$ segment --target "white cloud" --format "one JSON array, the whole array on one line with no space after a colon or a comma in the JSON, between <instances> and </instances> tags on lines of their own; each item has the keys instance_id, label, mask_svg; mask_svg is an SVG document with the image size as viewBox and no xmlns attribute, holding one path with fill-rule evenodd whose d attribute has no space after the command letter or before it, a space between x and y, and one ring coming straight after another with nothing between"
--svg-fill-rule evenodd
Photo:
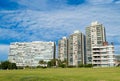
<instances>
[{"instance_id":1,"label":"white cloud","mask_svg":"<svg viewBox=\"0 0 120 81\"><path fill-rule=\"evenodd\" d=\"M8 53L9 47L9 45L2 45L4 44L0 45L0 54L4 53L2 54L4 54ZM6 52L6 50L7 50L7 51Z\"/></svg>"},{"instance_id":2,"label":"white cloud","mask_svg":"<svg viewBox=\"0 0 120 81\"><path fill-rule=\"evenodd\" d=\"M114 1L112 0L87 0L87 2L89 2L91 4L103 4L112 3Z\"/></svg>"},{"instance_id":3,"label":"white cloud","mask_svg":"<svg viewBox=\"0 0 120 81\"><path fill-rule=\"evenodd\" d=\"M88 6L82 5L84 6L79 6L72 8L72 12L70 8L57 11L52 11L48 13L47 11L43 12L45 11L26 10L20 11L22 10L20 10L13 12L8 11L8 14L5 10L6 15L4 16L2 21L3 21L6 23L4 24L1 24L5 26L3 27L7 27L9 28L3 29L1 29L1 33L2 33L0 36L3 37L5 36L9 38L9 37L13 39L24 40L44 40L42 39L51 40L51 39L53 40L57 39L63 36L63 35L67 35L71 33L75 30L79 29L83 32L85 32L85 27L89 25L92 21L94 21L98 20L99 22L104 24L106 28L107 32L111 33L111 29L113 30L113 34L119 31L120 30L117 30L120 24L119 23L120 16L119 15L119 11L117 8L117 7L106 6L100 7L102 6L96 6L86 5ZM17 28L14 28L15 22L18 23ZM11 24L6 24L8 22ZM13 27L12 30L10 27ZM4 14L4 12L1 13ZM9 34L6 33L10 32L9 33ZM108 14L111 13L113 14ZM89 7L89 11L88 9Z\"/></svg>"},{"instance_id":4,"label":"white cloud","mask_svg":"<svg viewBox=\"0 0 120 81\"><path fill-rule=\"evenodd\" d=\"M0 61L3 60L8 60L7 57L8 57L9 49L9 45L0 45Z\"/></svg>"},{"instance_id":5,"label":"white cloud","mask_svg":"<svg viewBox=\"0 0 120 81\"><path fill-rule=\"evenodd\" d=\"M79 5L81 6L72 7L51 11L45 11L29 10L25 10L7 11L2 11L1 10L0 15L5 15L1 18L1 22L0 23L2 28L0 28L0 38L2 39L9 40L16 39L20 41L26 41L45 40L53 40L55 41L59 39L63 36L67 36L73 32L73 31L78 29L83 32L85 32L85 27L90 25L91 22L97 20L105 26L107 33L107 40L108 38L110 42L114 41L113 37L117 35L115 34L119 34L120 30L119 29L120 23L119 18L120 20L119 12L120 14L119 6L115 5L104 5L100 6L94 5ZM94 0L90 2L98 3L98 2L102 3L104 1L96 1ZM117 36L115 40L118 40L120 36ZM109 0L109 1L107 3L111 1ZM109 36L112 35L114 36ZM118 42L120 41L116 41Z\"/></svg>"}]
</instances>

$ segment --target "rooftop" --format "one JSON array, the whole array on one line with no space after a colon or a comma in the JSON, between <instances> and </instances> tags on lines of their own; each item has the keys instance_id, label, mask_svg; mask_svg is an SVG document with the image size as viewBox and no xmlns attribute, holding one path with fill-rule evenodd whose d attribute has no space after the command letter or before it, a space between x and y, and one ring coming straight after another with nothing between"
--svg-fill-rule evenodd
<instances>
[{"instance_id":1,"label":"rooftop","mask_svg":"<svg viewBox=\"0 0 120 81\"><path fill-rule=\"evenodd\" d=\"M91 25L92 26L101 24L97 21L94 22L92 22Z\"/></svg>"},{"instance_id":2,"label":"rooftop","mask_svg":"<svg viewBox=\"0 0 120 81\"><path fill-rule=\"evenodd\" d=\"M81 33L79 32L81 31L78 30L74 31L74 33Z\"/></svg>"}]
</instances>

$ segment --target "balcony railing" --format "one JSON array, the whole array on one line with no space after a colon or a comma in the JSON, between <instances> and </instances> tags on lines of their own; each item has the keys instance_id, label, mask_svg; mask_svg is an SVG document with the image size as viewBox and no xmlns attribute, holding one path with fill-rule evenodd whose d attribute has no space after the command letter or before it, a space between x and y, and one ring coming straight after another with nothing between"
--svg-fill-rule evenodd
<instances>
[{"instance_id":1,"label":"balcony railing","mask_svg":"<svg viewBox=\"0 0 120 81\"><path fill-rule=\"evenodd\" d=\"M101 64L108 64L108 62L101 62Z\"/></svg>"},{"instance_id":2,"label":"balcony railing","mask_svg":"<svg viewBox=\"0 0 120 81\"><path fill-rule=\"evenodd\" d=\"M92 64L101 64L101 62L92 62Z\"/></svg>"},{"instance_id":3,"label":"balcony railing","mask_svg":"<svg viewBox=\"0 0 120 81\"><path fill-rule=\"evenodd\" d=\"M93 60L101 60L101 58L93 58Z\"/></svg>"},{"instance_id":4,"label":"balcony railing","mask_svg":"<svg viewBox=\"0 0 120 81\"><path fill-rule=\"evenodd\" d=\"M100 56L100 54L94 54L91 56Z\"/></svg>"}]
</instances>

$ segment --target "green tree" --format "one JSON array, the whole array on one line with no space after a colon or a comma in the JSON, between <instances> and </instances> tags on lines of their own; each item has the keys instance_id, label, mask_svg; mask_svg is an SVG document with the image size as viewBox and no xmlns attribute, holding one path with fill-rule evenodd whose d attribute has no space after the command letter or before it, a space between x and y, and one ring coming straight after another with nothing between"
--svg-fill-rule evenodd
<instances>
[{"instance_id":1,"label":"green tree","mask_svg":"<svg viewBox=\"0 0 120 81\"><path fill-rule=\"evenodd\" d=\"M17 67L15 63L11 63L8 65L8 69L17 69Z\"/></svg>"},{"instance_id":2,"label":"green tree","mask_svg":"<svg viewBox=\"0 0 120 81\"><path fill-rule=\"evenodd\" d=\"M58 60L58 66L63 68L67 67L68 63L66 59L64 61Z\"/></svg>"},{"instance_id":3,"label":"green tree","mask_svg":"<svg viewBox=\"0 0 120 81\"><path fill-rule=\"evenodd\" d=\"M52 65L51 61L50 60L47 64L47 67L51 67Z\"/></svg>"},{"instance_id":4,"label":"green tree","mask_svg":"<svg viewBox=\"0 0 120 81\"><path fill-rule=\"evenodd\" d=\"M66 66L66 64L62 63L60 66L60 67L65 68Z\"/></svg>"},{"instance_id":5,"label":"green tree","mask_svg":"<svg viewBox=\"0 0 120 81\"><path fill-rule=\"evenodd\" d=\"M40 60L39 62L40 66L38 67L43 67L41 68L47 67L47 63L43 60Z\"/></svg>"},{"instance_id":6,"label":"green tree","mask_svg":"<svg viewBox=\"0 0 120 81\"><path fill-rule=\"evenodd\" d=\"M94 66L91 64L87 64L83 66L89 68L90 68Z\"/></svg>"},{"instance_id":7,"label":"green tree","mask_svg":"<svg viewBox=\"0 0 120 81\"><path fill-rule=\"evenodd\" d=\"M44 60L40 60L39 63L40 64L44 64L45 63Z\"/></svg>"},{"instance_id":8,"label":"green tree","mask_svg":"<svg viewBox=\"0 0 120 81\"><path fill-rule=\"evenodd\" d=\"M8 61L3 61L5 62L1 62L1 69L17 69L17 67L15 63L12 63Z\"/></svg>"},{"instance_id":9,"label":"green tree","mask_svg":"<svg viewBox=\"0 0 120 81\"><path fill-rule=\"evenodd\" d=\"M2 69L1 64L0 65L0 69Z\"/></svg>"},{"instance_id":10,"label":"green tree","mask_svg":"<svg viewBox=\"0 0 120 81\"><path fill-rule=\"evenodd\" d=\"M49 67L56 66L56 63L57 59L53 59L51 60L47 63L48 68Z\"/></svg>"},{"instance_id":11,"label":"green tree","mask_svg":"<svg viewBox=\"0 0 120 81\"><path fill-rule=\"evenodd\" d=\"M1 65L2 69L8 69L8 67L10 64L10 62L8 61L3 61L5 62L1 62Z\"/></svg>"},{"instance_id":12,"label":"green tree","mask_svg":"<svg viewBox=\"0 0 120 81\"><path fill-rule=\"evenodd\" d=\"M78 67L84 67L86 65L82 64L79 64Z\"/></svg>"}]
</instances>

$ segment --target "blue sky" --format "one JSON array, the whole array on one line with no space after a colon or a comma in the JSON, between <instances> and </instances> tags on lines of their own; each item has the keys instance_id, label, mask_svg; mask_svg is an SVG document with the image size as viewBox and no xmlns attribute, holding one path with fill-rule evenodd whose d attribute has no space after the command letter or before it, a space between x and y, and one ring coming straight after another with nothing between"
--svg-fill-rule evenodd
<instances>
[{"instance_id":1,"label":"blue sky","mask_svg":"<svg viewBox=\"0 0 120 81\"><path fill-rule=\"evenodd\" d=\"M85 28L90 25L91 21L97 21L101 23L105 26L106 30L106 33L108 42L114 42L116 54L120 54L120 50L119 52L120 46L120 0L0 0L0 61L4 60L8 60L7 59L9 51L9 44L12 42L34 41L56 41L57 43L57 40L64 36L68 36L75 30L79 30L84 33L85 33Z\"/></svg>"}]
</instances>

